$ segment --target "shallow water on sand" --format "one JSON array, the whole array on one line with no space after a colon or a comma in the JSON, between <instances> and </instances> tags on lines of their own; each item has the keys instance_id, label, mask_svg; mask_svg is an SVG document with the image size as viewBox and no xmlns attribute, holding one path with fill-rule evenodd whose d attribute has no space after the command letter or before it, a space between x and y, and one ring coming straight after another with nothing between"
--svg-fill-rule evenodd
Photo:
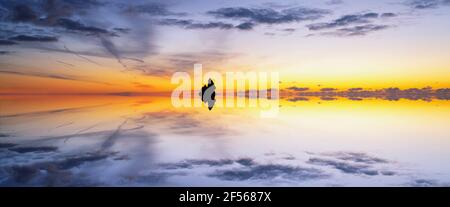
<instances>
[{"instance_id":1,"label":"shallow water on sand","mask_svg":"<svg viewBox=\"0 0 450 207\"><path fill-rule=\"evenodd\" d=\"M281 99L278 116L271 118L261 118L259 108L215 108L210 111L206 108L173 108L169 97L149 96L2 96L0 100L0 185L7 186L257 186L450 186L450 102L445 100L418 101L401 99L396 101L374 99L352 100L342 98L331 100L310 97L306 100L295 100Z\"/></svg>"}]
</instances>

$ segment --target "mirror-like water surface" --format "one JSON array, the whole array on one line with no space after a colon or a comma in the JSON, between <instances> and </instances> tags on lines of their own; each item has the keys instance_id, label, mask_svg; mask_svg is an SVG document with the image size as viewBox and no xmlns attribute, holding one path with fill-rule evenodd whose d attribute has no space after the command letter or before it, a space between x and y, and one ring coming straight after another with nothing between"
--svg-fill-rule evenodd
<instances>
[{"instance_id":1,"label":"mirror-like water surface","mask_svg":"<svg viewBox=\"0 0 450 207\"><path fill-rule=\"evenodd\" d=\"M173 108L168 97L146 96L3 96L0 100L0 186L206 186L441 186L450 184L450 130L449 125L450 103L444 100L418 101L401 99L397 101L367 99L358 101L341 98L329 101L311 97L307 100L280 100L280 111L276 118L261 118L259 108L214 108L211 112L205 108Z\"/></svg>"}]
</instances>

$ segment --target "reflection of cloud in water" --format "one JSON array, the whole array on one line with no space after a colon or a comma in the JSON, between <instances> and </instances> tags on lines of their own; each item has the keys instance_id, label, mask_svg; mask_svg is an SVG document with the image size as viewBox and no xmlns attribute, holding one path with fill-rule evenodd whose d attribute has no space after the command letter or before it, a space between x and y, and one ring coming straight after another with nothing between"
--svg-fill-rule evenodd
<instances>
[{"instance_id":1,"label":"reflection of cloud in water","mask_svg":"<svg viewBox=\"0 0 450 207\"><path fill-rule=\"evenodd\" d=\"M191 159L193 160L185 160L180 162L174 163L166 163L160 164L160 168L172 170L170 169L191 169L199 165L205 165L209 167L219 167L227 165L230 165L234 163L234 160L229 159L215 160L206 160L208 159L201 160L197 160Z\"/></svg>"},{"instance_id":2,"label":"reflection of cloud in water","mask_svg":"<svg viewBox=\"0 0 450 207\"><path fill-rule=\"evenodd\" d=\"M57 150L57 147L49 146L43 146L39 147L23 147L9 148L10 151L21 153L38 152L38 153L43 152L53 152Z\"/></svg>"},{"instance_id":3,"label":"reflection of cloud in water","mask_svg":"<svg viewBox=\"0 0 450 207\"><path fill-rule=\"evenodd\" d=\"M322 153L322 155L331 156L341 160L350 161L368 164L384 163L388 163L389 162L388 160L373 156L371 156L365 153L357 152L335 152L333 153Z\"/></svg>"},{"instance_id":4,"label":"reflection of cloud in water","mask_svg":"<svg viewBox=\"0 0 450 207\"><path fill-rule=\"evenodd\" d=\"M58 119L46 119L51 121L55 120L63 123L44 123L48 125L54 125L50 129L64 128L71 125L71 127L57 132L53 135L48 135L51 130L46 130L36 134L20 135L21 139L11 140L7 134L1 137L9 138L0 144L0 176L1 174L0 185L4 186L17 185L21 186L50 185L60 186L97 185L163 185L166 178L181 174L170 172L155 172L154 161L155 154L153 147L158 132L165 135L169 132L177 134L207 136L221 136L229 133L226 129L212 122L206 124L192 113L180 113L172 111L158 111L139 114L125 114L112 120L116 125L87 122L82 125L76 122ZM70 107L51 110L11 114L2 116L3 120L12 123L16 122L15 118L22 118L30 122L32 118L56 117L71 111L76 115L90 113L88 109L105 104L86 107ZM247 160L243 159L238 161L244 164ZM141 116L143 118L132 118Z\"/></svg>"},{"instance_id":5,"label":"reflection of cloud in water","mask_svg":"<svg viewBox=\"0 0 450 207\"><path fill-rule=\"evenodd\" d=\"M19 165L5 166L0 168L0 173L4 179L0 183L1 185L10 186L18 186L22 185L31 186L36 185L40 186L64 185L70 186L83 185L88 185L92 184L91 182L83 181L83 176L75 176L70 170L73 168L78 167L86 163L98 161L105 159L114 154L115 153L89 153L84 155L76 155L49 161L39 162L27 165Z\"/></svg>"},{"instance_id":6,"label":"reflection of cloud in water","mask_svg":"<svg viewBox=\"0 0 450 207\"><path fill-rule=\"evenodd\" d=\"M300 181L325 178L329 175L318 169L296 166L285 164L267 164L259 163L250 158L242 158L238 159L223 159L219 160L199 159L185 160L175 163L165 163L161 165L161 168L168 170L185 170L206 167L214 171L205 175L207 176L217 178L220 180L231 181L244 181L249 180L270 181L270 179L280 179Z\"/></svg>"},{"instance_id":7,"label":"reflection of cloud in water","mask_svg":"<svg viewBox=\"0 0 450 207\"><path fill-rule=\"evenodd\" d=\"M358 152L307 153L310 157L304 162L292 155L278 155L274 153L270 153L271 161L257 161L253 158L248 157L233 159L228 158L222 159L188 159L177 162L153 163L153 139L154 135L141 130L128 131L124 132L119 130L119 134L113 135L121 137L108 144L108 148L103 148L105 140L100 144L97 151L70 155L66 155L57 150L53 156L47 156L44 160L26 164L7 164L3 163L0 169L0 186L32 186L36 185L63 186L84 186L89 185L96 186L121 185L130 186L177 185L177 183L171 183L172 177L199 175L204 178L212 178L226 182L230 181L243 183L254 182L264 185L268 183L274 184L287 183L294 185L307 181L332 180L337 175L329 169L335 169L344 174L360 176L365 179L375 176L402 176L402 174L391 169L385 170L392 162L385 159ZM416 179L404 185L411 186L442 186L447 185L434 180ZM35 153L31 151L22 153L22 156ZM98 169L103 169L100 175ZM378 165L387 165L382 168ZM121 147L126 144L126 148Z\"/></svg>"},{"instance_id":8,"label":"reflection of cloud in water","mask_svg":"<svg viewBox=\"0 0 450 207\"><path fill-rule=\"evenodd\" d=\"M380 175L391 176L398 173L388 170L375 169L377 164L391 164L388 160L368 155L364 153L356 152L335 152L333 153L322 153L317 155L321 156L325 156L327 158L319 157L315 157L309 158L308 163L314 165L324 166L328 166L347 174L365 175L370 176Z\"/></svg>"},{"instance_id":9,"label":"reflection of cloud in water","mask_svg":"<svg viewBox=\"0 0 450 207\"><path fill-rule=\"evenodd\" d=\"M142 118L134 119L135 123L139 124L143 124L147 126L153 126L153 128L161 127L165 133L169 132L177 134L188 135L192 135L207 136L216 137L228 135L232 132L229 129L218 123L217 120L202 119L198 118L196 113L179 112L171 111L159 111L157 112L152 112L144 113Z\"/></svg>"},{"instance_id":10,"label":"reflection of cloud in water","mask_svg":"<svg viewBox=\"0 0 450 207\"><path fill-rule=\"evenodd\" d=\"M74 113L78 112L82 112L89 109L98 107L102 107L110 104L101 104L103 105L88 106L80 107L64 108L49 110L43 111L39 111L22 113L5 115L0 115L0 118L17 118L21 117L28 118L35 116L45 116L63 113L67 113L70 112Z\"/></svg>"},{"instance_id":11,"label":"reflection of cloud in water","mask_svg":"<svg viewBox=\"0 0 450 207\"><path fill-rule=\"evenodd\" d=\"M275 180L282 181L280 180L300 182L309 180L326 179L334 176L330 168L339 170L339 172L350 175L380 176L391 176L400 175L400 173L384 168L393 166L384 166L380 168L379 164L392 164L390 161L363 153L357 152L334 152L332 153L306 153L312 156L305 162L301 162L294 155L284 156L276 156L278 158L269 162L258 162L251 158L229 159L220 159L216 160L210 159L189 159L178 162L170 163L165 163L158 165L162 170L171 171L197 171L207 169L207 171L203 176L215 178L225 181L254 181L265 182ZM269 156L273 157L277 154L271 153ZM312 167L307 166L312 165Z\"/></svg>"},{"instance_id":12,"label":"reflection of cloud in water","mask_svg":"<svg viewBox=\"0 0 450 207\"><path fill-rule=\"evenodd\" d=\"M329 176L322 171L314 168L295 167L287 165L275 164L264 164L260 165L255 165L247 168L224 170L219 170L209 176L216 177L223 180L264 180L269 179L280 178L299 181L307 180L325 178Z\"/></svg>"},{"instance_id":13,"label":"reflection of cloud in water","mask_svg":"<svg viewBox=\"0 0 450 207\"><path fill-rule=\"evenodd\" d=\"M345 173L352 174L362 174L370 176L379 175L380 173L383 175L393 175L396 173L389 171L380 171L371 169L371 166L367 165L357 164L338 161L328 159L316 158L309 158L308 163L315 165L331 166L332 167L341 171Z\"/></svg>"},{"instance_id":14,"label":"reflection of cloud in water","mask_svg":"<svg viewBox=\"0 0 450 207\"><path fill-rule=\"evenodd\" d=\"M413 179L412 181L405 184L405 186L418 187L450 187L450 183L443 183L433 179Z\"/></svg>"},{"instance_id":15,"label":"reflection of cloud in water","mask_svg":"<svg viewBox=\"0 0 450 207\"><path fill-rule=\"evenodd\" d=\"M382 185L423 186L444 186L449 185L431 177L417 180L417 174L399 169L396 162L364 153L343 151L323 153L307 153L304 157L295 151L282 151L278 148L268 149L250 157L246 152L253 153L252 149L230 157L228 153L235 153L222 144L223 152L203 150L203 146L220 142L227 139L214 140L209 138L221 136L229 139L231 143L235 137L248 138L247 131L243 131L243 136L229 136L239 134L226 124L229 120L206 115L195 111L190 112L167 109L153 112L124 110L110 116L94 118L93 110L67 107L55 110L42 110L37 112L21 113L1 118L8 125L2 126L0 137L0 186L163 186L203 185L210 182L214 185L303 185L320 186L332 184L341 185L351 185L355 181L362 181L362 185L370 185L378 182ZM34 125L30 131L20 131L14 124L30 120ZM207 137L208 139L180 139L179 136ZM98 110L99 114L116 108L104 107ZM195 143L183 148L186 141ZM182 159L191 155L198 159ZM214 157L218 156L223 159L212 159L208 156ZM248 128L251 134L256 128ZM167 163L167 158L175 161ZM52 116L44 121L45 116ZM48 129L39 131L40 127ZM172 152L174 148L180 152ZM85 115L90 118L84 120Z\"/></svg>"},{"instance_id":16,"label":"reflection of cloud in water","mask_svg":"<svg viewBox=\"0 0 450 207\"><path fill-rule=\"evenodd\" d=\"M17 143L2 143L0 151L0 186L70 186L103 185L134 185L129 178L142 176L142 172L151 168L153 153L152 146L157 135L143 130L141 126L128 123L128 118L113 129L90 132L70 134L51 136L27 140L21 140ZM149 173L144 173L148 180L151 177ZM70 142L62 142L70 138L75 139ZM38 146L45 143L53 146ZM149 180L147 184L152 185Z\"/></svg>"},{"instance_id":17,"label":"reflection of cloud in water","mask_svg":"<svg viewBox=\"0 0 450 207\"><path fill-rule=\"evenodd\" d=\"M56 186L117 185L134 185L131 178L141 176L141 172L150 169L153 155L151 148L154 135L141 131L117 132L112 140L110 135L98 146L98 150L91 152L83 152L67 155L67 153L56 151L57 147L52 147L56 154L43 154L40 158L33 162L34 153L39 151L44 147L14 148L8 150L17 149L24 149L12 155L6 151L0 151L0 156L8 155L9 160L2 160L0 166L0 177L5 178L0 180L0 185L7 186L35 186L33 185L43 186L47 185ZM22 160L26 160L27 163L17 164L13 161L18 158ZM101 174L97 169L102 168ZM122 139L114 139L120 136ZM128 154L120 154L123 151ZM149 182L145 184L152 185Z\"/></svg>"},{"instance_id":18,"label":"reflection of cloud in water","mask_svg":"<svg viewBox=\"0 0 450 207\"><path fill-rule=\"evenodd\" d=\"M0 148L8 148L16 146L18 144L8 143L0 143Z\"/></svg>"},{"instance_id":19,"label":"reflection of cloud in water","mask_svg":"<svg viewBox=\"0 0 450 207\"><path fill-rule=\"evenodd\" d=\"M113 146L117 140L119 138L122 127L127 123L128 119L127 119L121 123L112 134L109 135L103 143L101 147L101 150L106 150Z\"/></svg>"}]
</instances>

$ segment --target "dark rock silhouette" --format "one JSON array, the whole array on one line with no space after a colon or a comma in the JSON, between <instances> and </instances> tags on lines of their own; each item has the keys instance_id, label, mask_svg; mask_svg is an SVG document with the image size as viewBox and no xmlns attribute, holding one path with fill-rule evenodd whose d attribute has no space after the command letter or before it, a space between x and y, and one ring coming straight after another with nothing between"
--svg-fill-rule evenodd
<instances>
[{"instance_id":1,"label":"dark rock silhouette","mask_svg":"<svg viewBox=\"0 0 450 207\"><path fill-rule=\"evenodd\" d=\"M203 102L208 104L208 108L210 111L213 107L215 103L215 88L216 88L213 81L210 78L208 81L208 84L203 86L201 90L201 94L200 95Z\"/></svg>"}]
</instances>

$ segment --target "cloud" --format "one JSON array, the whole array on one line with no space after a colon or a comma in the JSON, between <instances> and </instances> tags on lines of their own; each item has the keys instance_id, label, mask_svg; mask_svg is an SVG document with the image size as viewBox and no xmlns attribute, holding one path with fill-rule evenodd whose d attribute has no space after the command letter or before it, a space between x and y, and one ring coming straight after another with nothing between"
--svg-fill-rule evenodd
<instances>
[{"instance_id":1,"label":"cloud","mask_svg":"<svg viewBox=\"0 0 450 207\"><path fill-rule=\"evenodd\" d=\"M309 101L309 99L305 97L303 97L297 96L299 97L295 97L287 99L287 101L293 102L302 101Z\"/></svg>"},{"instance_id":2,"label":"cloud","mask_svg":"<svg viewBox=\"0 0 450 207\"><path fill-rule=\"evenodd\" d=\"M58 41L58 38L53 36L47 36L37 35L33 36L29 35L19 35L9 38L9 40L21 41L26 42L54 42Z\"/></svg>"},{"instance_id":3,"label":"cloud","mask_svg":"<svg viewBox=\"0 0 450 207\"><path fill-rule=\"evenodd\" d=\"M5 20L16 22L26 22L34 24L40 26L55 26L55 22L60 18L63 18L71 16L83 16L89 8L101 6L99 5L106 5L95 0L88 0L84 1L76 0L62 0L58 1L52 0L43 0L39 1L29 0L24 0L19 2L20 1L1 2L0 6L4 6L7 18Z\"/></svg>"},{"instance_id":4,"label":"cloud","mask_svg":"<svg viewBox=\"0 0 450 207\"><path fill-rule=\"evenodd\" d=\"M406 186L419 187L449 187L450 185L450 183L443 183L433 179L415 179L408 183L406 183Z\"/></svg>"},{"instance_id":5,"label":"cloud","mask_svg":"<svg viewBox=\"0 0 450 207\"><path fill-rule=\"evenodd\" d=\"M389 19L397 16L397 14L390 12L379 13L373 12L367 12L365 13L344 15L340 17L329 22L323 22L306 25L307 28L311 31L318 31L334 29L335 30L318 33L320 35L328 35L341 37L356 36L363 36L373 32L383 30L393 26L379 23L381 20L386 21ZM313 36L316 34L310 34L306 36Z\"/></svg>"},{"instance_id":6,"label":"cloud","mask_svg":"<svg viewBox=\"0 0 450 207\"><path fill-rule=\"evenodd\" d=\"M139 82L132 82L132 84L139 88L144 88L148 89L153 88L153 86L148 84L144 84Z\"/></svg>"},{"instance_id":7,"label":"cloud","mask_svg":"<svg viewBox=\"0 0 450 207\"><path fill-rule=\"evenodd\" d=\"M119 64L127 70L128 66L122 60L132 60L136 62L143 62L142 60L135 58L124 57L122 53L129 53L129 51L125 52L119 51L117 46L113 43L110 37L105 36L101 35L102 36L98 36L100 41L99 42L99 47L104 50L98 51L94 50L86 51L75 51L70 49L65 45L61 48L54 46L40 46L36 48L39 49L52 52L56 52L69 53L74 55L90 63L101 66L102 65L92 59L86 56L97 57L108 58L112 57L117 60ZM132 40L128 43L132 44L134 40ZM125 49L124 46L120 48Z\"/></svg>"},{"instance_id":8,"label":"cloud","mask_svg":"<svg viewBox=\"0 0 450 207\"><path fill-rule=\"evenodd\" d=\"M321 89L320 90L320 91L325 92L332 92L338 90L335 88L323 88Z\"/></svg>"},{"instance_id":9,"label":"cloud","mask_svg":"<svg viewBox=\"0 0 450 207\"><path fill-rule=\"evenodd\" d=\"M170 68L165 69L165 67L153 66L154 65L144 64L139 64L141 65L136 65L132 67L133 70L140 71L142 75L150 76L169 77L172 75L175 70L171 71Z\"/></svg>"},{"instance_id":10,"label":"cloud","mask_svg":"<svg viewBox=\"0 0 450 207\"><path fill-rule=\"evenodd\" d=\"M360 87L355 87L353 88L349 88L348 91L352 92L361 91L364 89Z\"/></svg>"},{"instance_id":11,"label":"cloud","mask_svg":"<svg viewBox=\"0 0 450 207\"><path fill-rule=\"evenodd\" d=\"M26 165L22 165L4 166L0 167L0 173L5 178L0 183L3 186L35 186L52 185L65 186L88 185L92 186L95 184L82 181L79 176L74 176L72 171L69 170L87 163L103 160L115 154L116 153L100 153L96 152L94 153L87 153L82 155L68 156L51 161L46 161L34 163Z\"/></svg>"},{"instance_id":12,"label":"cloud","mask_svg":"<svg viewBox=\"0 0 450 207\"><path fill-rule=\"evenodd\" d=\"M163 19L158 21L159 26L160 25L167 26L178 26L182 27L186 29L222 29L226 30L235 28L233 24L232 24L221 22L214 22L202 23L194 22L193 20L175 19ZM237 28L240 29L246 30L245 28Z\"/></svg>"},{"instance_id":13,"label":"cloud","mask_svg":"<svg viewBox=\"0 0 450 207\"><path fill-rule=\"evenodd\" d=\"M62 61L55 61L65 66L71 67L75 67L75 65Z\"/></svg>"},{"instance_id":14,"label":"cloud","mask_svg":"<svg viewBox=\"0 0 450 207\"><path fill-rule=\"evenodd\" d=\"M99 153L87 153L87 155L75 156L69 157L65 159L55 163L59 169L69 169L78 166L82 165L83 163L96 161L105 159L112 155L116 154L115 153L107 152L103 152Z\"/></svg>"},{"instance_id":15,"label":"cloud","mask_svg":"<svg viewBox=\"0 0 450 207\"><path fill-rule=\"evenodd\" d=\"M13 8L12 16L12 20L15 21L24 22L33 21L37 19L37 15L29 6L25 5L18 5Z\"/></svg>"},{"instance_id":16,"label":"cloud","mask_svg":"<svg viewBox=\"0 0 450 207\"><path fill-rule=\"evenodd\" d=\"M175 170L192 169L198 167L204 167L214 169L212 173L207 173L207 176L217 178L221 180L233 181L256 180L266 181L270 179L281 178L289 180L294 180L301 181L313 179L319 179L328 177L328 175L320 170L313 168L309 168L280 164L263 164L256 162L250 158L240 158L238 159L221 159L217 160L203 159L184 160L176 163L164 163L160 165L161 168L167 170ZM217 168L224 168L224 167L229 169L221 169L217 170Z\"/></svg>"},{"instance_id":17,"label":"cloud","mask_svg":"<svg viewBox=\"0 0 450 207\"><path fill-rule=\"evenodd\" d=\"M299 87L294 86L287 88L288 90L297 91L307 91L310 89L307 87Z\"/></svg>"},{"instance_id":18,"label":"cloud","mask_svg":"<svg viewBox=\"0 0 450 207\"><path fill-rule=\"evenodd\" d=\"M390 170L378 169L378 165L387 164L391 164L391 162L387 160L369 155L365 153L355 152L335 152L333 153L321 153L316 155L324 156L328 158L317 157L313 157L308 159L307 163L315 165L325 166L329 166L342 172L347 174L351 174L371 176L381 175L388 176L392 176L398 174L395 172ZM309 154L314 154L313 152Z\"/></svg>"},{"instance_id":19,"label":"cloud","mask_svg":"<svg viewBox=\"0 0 450 207\"><path fill-rule=\"evenodd\" d=\"M330 101L337 100L337 98L333 97L331 97L321 96L320 99L326 101Z\"/></svg>"},{"instance_id":20,"label":"cloud","mask_svg":"<svg viewBox=\"0 0 450 207\"><path fill-rule=\"evenodd\" d=\"M379 14L377 13L370 12L370 13L357 14L347 15L341 16L341 17L330 22L322 23L316 23L307 25L307 29L314 31L328 29L355 24L365 23L369 23L371 19L376 18L378 18Z\"/></svg>"},{"instance_id":21,"label":"cloud","mask_svg":"<svg viewBox=\"0 0 450 207\"><path fill-rule=\"evenodd\" d=\"M325 153L321 155L331 156L337 159L343 160L346 161L350 161L367 164L374 164L385 163L389 163L389 161L388 160L373 156L371 156L365 153L359 152L337 152L333 153Z\"/></svg>"},{"instance_id":22,"label":"cloud","mask_svg":"<svg viewBox=\"0 0 450 207\"><path fill-rule=\"evenodd\" d=\"M24 0L19 3L14 1L8 2L0 2L1 7L5 12L0 21L11 28L8 31L4 32L9 39L19 41L50 42L57 41L61 37L66 37L66 34L70 34L69 38L77 38L76 41L89 42L87 38L93 38L96 42L100 36L99 49L106 49L107 55L98 55L104 57L115 58L121 65L125 67L124 59L135 60L146 56L153 52L155 46L151 44L152 32L152 19L137 15L141 12L144 12L156 14L159 9L161 15L176 14L167 10L163 4L156 3L140 4L136 5L136 2L122 4L118 1L114 2L107 2L92 0L85 1L77 0L43 1ZM82 55L94 54L104 52L102 51L96 51L86 43L81 45L81 47L89 48L89 52ZM127 8L136 6L136 12L127 13L123 12L126 5ZM120 37L121 38L114 42L106 37ZM32 48L46 50L46 48L39 46L31 45ZM105 10L109 10L109 14L98 14ZM55 49L54 52L65 52L67 51ZM27 24L20 23L26 21ZM78 52L79 55L84 52ZM125 29L123 25L127 25ZM115 45L118 44L120 48Z\"/></svg>"},{"instance_id":23,"label":"cloud","mask_svg":"<svg viewBox=\"0 0 450 207\"><path fill-rule=\"evenodd\" d=\"M226 8L222 8L212 11L208 11L207 13L214 16L218 18L241 20L247 22L259 23L264 24L277 24L295 22L303 21L308 20L315 20L320 18L325 15L330 13L330 11L321 9L298 7L289 8L281 10L275 10L271 8L255 8L233 7Z\"/></svg>"},{"instance_id":24,"label":"cloud","mask_svg":"<svg viewBox=\"0 0 450 207\"><path fill-rule=\"evenodd\" d=\"M78 57L88 62L98 65L100 65L100 64L92 60L91 59L84 56L78 52L73 51L69 49L66 45L64 45L64 48L63 52L67 52L73 54Z\"/></svg>"},{"instance_id":25,"label":"cloud","mask_svg":"<svg viewBox=\"0 0 450 207\"><path fill-rule=\"evenodd\" d=\"M51 4L59 4L68 9L73 10L82 11L85 9L97 6L101 6L106 4L107 3L103 3L102 0L63 0L57 1L51 0L47 0L43 2L48 5Z\"/></svg>"},{"instance_id":26,"label":"cloud","mask_svg":"<svg viewBox=\"0 0 450 207\"><path fill-rule=\"evenodd\" d=\"M74 136L84 139L104 139L103 144L100 140L100 146L94 145L95 148L90 152L86 152L86 147L81 151L60 151L50 154L43 154L33 155L32 153L24 154L9 153L7 157L2 154L4 158L9 158L9 160L3 160L0 170L0 186L76 186L119 185L129 185L135 182L146 182L138 184L153 184L149 176L154 173L147 170L148 165L143 165L143 163L148 163L151 159L153 151L149 149L155 135L142 131L137 131L138 127L122 129L123 122L116 130L111 130L65 135L41 139L37 142L46 142L50 141L62 144L59 140ZM110 150L116 142L120 141L119 137L125 137L126 147L129 151L127 154L119 154L118 152ZM103 169L109 170L106 176L114 176L107 179L99 179L97 168L99 166ZM35 146L25 150L25 148L23 153L30 152L43 152L42 147ZM1 153L8 153L12 149L18 149L18 147L14 147L7 150L1 150ZM111 162L122 162L114 167L111 171ZM147 179L130 180L130 178L147 177ZM35 139L29 144L36 144ZM121 151L124 145L121 145ZM145 168L145 172L141 171Z\"/></svg>"},{"instance_id":27,"label":"cloud","mask_svg":"<svg viewBox=\"0 0 450 207\"><path fill-rule=\"evenodd\" d=\"M222 180L233 181L253 180L257 180L266 181L271 179L280 178L291 180L302 181L316 179L320 179L328 177L328 175L320 170L313 168L307 168L287 165L277 164L257 164L244 168L240 168L224 170L218 170L213 173L209 174L210 177L214 177Z\"/></svg>"},{"instance_id":28,"label":"cloud","mask_svg":"<svg viewBox=\"0 0 450 207\"><path fill-rule=\"evenodd\" d=\"M345 173L350 174L361 174L371 176L377 175L380 173L379 172L375 170L371 170L367 165L354 164L343 162L335 161L330 159L316 158L310 158L308 161L309 164L326 166L330 166Z\"/></svg>"},{"instance_id":29,"label":"cloud","mask_svg":"<svg viewBox=\"0 0 450 207\"><path fill-rule=\"evenodd\" d=\"M8 55L14 52L10 51L0 51L0 55Z\"/></svg>"},{"instance_id":30,"label":"cloud","mask_svg":"<svg viewBox=\"0 0 450 207\"><path fill-rule=\"evenodd\" d=\"M405 4L406 5L414 9L420 9L418 10L426 9L430 9L437 8L441 6L446 6L450 5L450 1L448 0L409 0L411 1L406 1Z\"/></svg>"},{"instance_id":31,"label":"cloud","mask_svg":"<svg viewBox=\"0 0 450 207\"><path fill-rule=\"evenodd\" d=\"M132 69L138 71L143 75L165 77L170 77L174 72L181 71L185 71L192 70L193 64L201 62L203 65L203 67L213 67L213 66L229 60L237 56L237 53L226 53L215 51L208 50L210 51L197 52L177 53L164 54L157 57L156 58L160 61L156 63L135 64L137 65L132 66Z\"/></svg>"},{"instance_id":32,"label":"cloud","mask_svg":"<svg viewBox=\"0 0 450 207\"><path fill-rule=\"evenodd\" d=\"M151 2L147 3L138 5L122 5L123 11L127 13L140 13L152 16L183 16L187 14L185 13L180 13L169 11L166 5L158 2Z\"/></svg>"},{"instance_id":33,"label":"cloud","mask_svg":"<svg viewBox=\"0 0 450 207\"><path fill-rule=\"evenodd\" d=\"M110 149L117 141L121 134L122 128L128 121L128 119L126 119L119 125L113 133L106 137L105 141L102 143L101 147L101 151L105 151Z\"/></svg>"},{"instance_id":34,"label":"cloud","mask_svg":"<svg viewBox=\"0 0 450 207\"><path fill-rule=\"evenodd\" d=\"M254 23L250 22L246 22L242 23L236 26L236 28L240 29L241 30L252 30L255 25Z\"/></svg>"},{"instance_id":35,"label":"cloud","mask_svg":"<svg viewBox=\"0 0 450 207\"><path fill-rule=\"evenodd\" d=\"M9 177L13 179L15 182L22 183L26 182L30 180L34 177L35 177L39 170L31 166L13 166L7 169L9 176Z\"/></svg>"},{"instance_id":36,"label":"cloud","mask_svg":"<svg viewBox=\"0 0 450 207\"><path fill-rule=\"evenodd\" d=\"M54 128L55 129L56 129L68 126L73 124L75 122L66 122L68 123L64 123L59 125Z\"/></svg>"},{"instance_id":37,"label":"cloud","mask_svg":"<svg viewBox=\"0 0 450 207\"><path fill-rule=\"evenodd\" d=\"M68 17L74 16L81 17L85 14L84 10L91 6L97 6L102 5L96 1L90 1L66 0L58 1L48 0L46 1L31 1L26 4L12 5L8 5L7 10L9 18L9 21L16 22L26 22L31 23L29 26L35 25L39 30L43 27L50 30L59 27L72 31L81 32L84 34L97 34L95 35L104 34L115 35L114 33L102 28L92 26L88 26L82 23L78 20L73 20ZM55 32L61 32L60 30Z\"/></svg>"},{"instance_id":38,"label":"cloud","mask_svg":"<svg viewBox=\"0 0 450 207\"><path fill-rule=\"evenodd\" d=\"M110 32L108 30L96 27L91 26L87 26L77 21L72 20L67 18L61 18L60 20L59 18L57 25L69 30L76 31L85 32L89 34L93 34L97 35L102 34L110 34Z\"/></svg>"},{"instance_id":39,"label":"cloud","mask_svg":"<svg viewBox=\"0 0 450 207\"><path fill-rule=\"evenodd\" d=\"M131 133L132 131L137 130L142 128L142 126L139 126L127 129L118 128L111 130L104 130L100 131L86 132L94 128L99 125L95 125L91 126L72 134L67 134L58 136L46 137L39 140L42 141L49 141L64 140L64 144L68 141L73 138L85 138L100 137L104 137L105 139L103 142L99 151L104 151L112 147L117 141L120 136L124 136L130 138L136 137L143 138L152 138L157 135L151 134L146 133L142 134Z\"/></svg>"},{"instance_id":40,"label":"cloud","mask_svg":"<svg viewBox=\"0 0 450 207\"><path fill-rule=\"evenodd\" d=\"M57 151L57 147L49 146L43 146L39 147L19 147L11 148L8 150L20 153L25 153L36 152L40 153L45 152L52 152Z\"/></svg>"},{"instance_id":41,"label":"cloud","mask_svg":"<svg viewBox=\"0 0 450 207\"><path fill-rule=\"evenodd\" d=\"M250 158L241 158L236 160L235 161L235 162L240 164L244 166L252 166L256 164L254 160Z\"/></svg>"},{"instance_id":42,"label":"cloud","mask_svg":"<svg viewBox=\"0 0 450 207\"><path fill-rule=\"evenodd\" d=\"M16 45L17 43L13 41L9 40L0 40L0 45Z\"/></svg>"},{"instance_id":43,"label":"cloud","mask_svg":"<svg viewBox=\"0 0 450 207\"><path fill-rule=\"evenodd\" d=\"M332 5L343 4L344 3L343 0L329 0L326 2L324 2L328 5Z\"/></svg>"},{"instance_id":44,"label":"cloud","mask_svg":"<svg viewBox=\"0 0 450 207\"><path fill-rule=\"evenodd\" d=\"M338 30L332 33L328 33L330 34L338 36L363 36L368 34L369 33L377 31L384 30L391 27L392 26L387 25L383 25L365 24L367 25L363 25L345 28L338 29Z\"/></svg>"},{"instance_id":45,"label":"cloud","mask_svg":"<svg viewBox=\"0 0 450 207\"><path fill-rule=\"evenodd\" d=\"M386 18L395 17L397 16L397 14L389 12L385 13L382 13L381 16L382 18Z\"/></svg>"},{"instance_id":46,"label":"cloud","mask_svg":"<svg viewBox=\"0 0 450 207\"><path fill-rule=\"evenodd\" d=\"M0 149L3 148L8 148L16 146L18 144L8 143L0 143Z\"/></svg>"},{"instance_id":47,"label":"cloud","mask_svg":"<svg viewBox=\"0 0 450 207\"><path fill-rule=\"evenodd\" d=\"M173 170L176 169L190 169L196 166L201 166L203 165L209 167L219 167L232 164L236 161L229 159L216 160L202 159L190 159L192 160L187 159L189 160L184 160L180 162L174 163L166 163L160 164L160 167L167 169Z\"/></svg>"},{"instance_id":48,"label":"cloud","mask_svg":"<svg viewBox=\"0 0 450 207\"><path fill-rule=\"evenodd\" d=\"M369 34L370 33L387 29L393 27L389 25L364 24L366 25L360 25L352 27L346 27L338 29L334 30L336 31L323 32L315 34L312 34L306 35L307 37L312 36L319 35L326 36L347 37L360 36L364 36Z\"/></svg>"},{"instance_id":49,"label":"cloud","mask_svg":"<svg viewBox=\"0 0 450 207\"><path fill-rule=\"evenodd\" d=\"M216 123L216 119L199 120L195 113L190 113L170 111L161 111L157 112L151 112L145 113L143 118L139 120L135 120L136 124L153 125L156 127L160 127L168 133L183 134L181 135L187 136L192 135L201 136L222 137L233 133L235 132L225 126Z\"/></svg>"},{"instance_id":50,"label":"cloud","mask_svg":"<svg viewBox=\"0 0 450 207\"><path fill-rule=\"evenodd\" d=\"M115 45L110 39L103 37L101 37L101 45L115 58L120 65L126 69L128 69L127 65L126 65L122 62L122 58L120 53L116 46Z\"/></svg>"},{"instance_id":51,"label":"cloud","mask_svg":"<svg viewBox=\"0 0 450 207\"><path fill-rule=\"evenodd\" d=\"M123 34L129 33L131 29L129 28L113 28L113 30L121 33L125 33Z\"/></svg>"},{"instance_id":52,"label":"cloud","mask_svg":"<svg viewBox=\"0 0 450 207\"><path fill-rule=\"evenodd\" d=\"M233 28L233 25L231 24L220 22L210 22L208 23L195 23L188 25L184 26L188 29L212 29L216 28L223 29L229 29Z\"/></svg>"},{"instance_id":53,"label":"cloud","mask_svg":"<svg viewBox=\"0 0 450 207\"><path fill-rule=\"evenodd\" d=\"M104 82L99 81L91 80L86 79L77 77L64 75L60 74L49 74L33 72L22 72L14 71L0 70L0 73L7 74L25 76L38 77L43 78L47 78L64 80L79 81L93 83L109 85L113 85L112 84Z\"/></svg>"},{"instance_id":54,"label":"cloud","mask_svg":"<svg viewBox=\"0 0 450 207\"><path fill-rule=\"evenodd\" d=\"M0 118L8 118L25 117L29 118L31 116L43 116L60 113L71 112L79 112L87 109L93 107L99 107L97 106L87 106L85 107L79 107L65 108L61 108L52 110L38 111L22 113L11 114L7 115L0 115Z\"/></svg>"},{"instance_id":55,"label":"cloud","mask_svg":"<svg viewBox=\"0 0 450 207\"><path fill-rule=\"evenodd\" d=\"M293 28L286 28L281 31L290 32L294 32L297 30Z\"/></svg>"}]
</instances>

